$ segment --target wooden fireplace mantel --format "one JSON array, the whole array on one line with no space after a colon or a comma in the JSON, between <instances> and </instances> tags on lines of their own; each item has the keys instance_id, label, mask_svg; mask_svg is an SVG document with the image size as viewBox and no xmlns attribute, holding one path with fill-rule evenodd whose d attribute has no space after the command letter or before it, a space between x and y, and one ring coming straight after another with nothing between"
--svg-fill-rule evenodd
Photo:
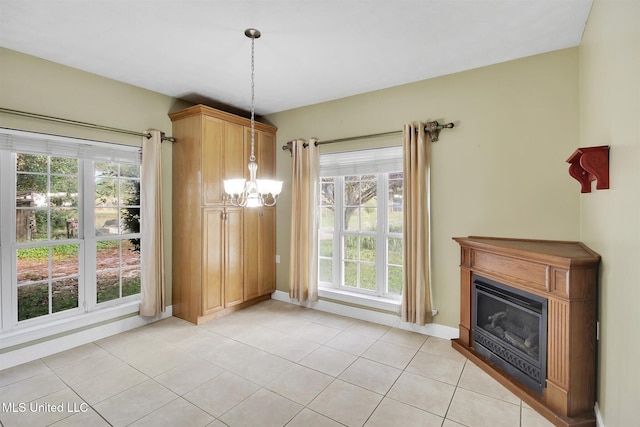
<instances>
[{"instance_id":1,"label":"wooden fireplace mantel","mask_svg":"<svg viewBox=\"0 0 640 427\"><path fill-rule=\"evenodd\" d=\"M470 236L454 238L461 246L460 277L461 295L459 338L452 341L452 346L466 356L537 411L558 426L595 426L594 408L596 388L596 314L599 255L580 242L516 239ZM548 302L547 335L547 365L546 386L541 396L520 383L475 351L471 333L472 319L473 277L474 273L518 289L546 298Z\"/></svg>"}]
</instances>

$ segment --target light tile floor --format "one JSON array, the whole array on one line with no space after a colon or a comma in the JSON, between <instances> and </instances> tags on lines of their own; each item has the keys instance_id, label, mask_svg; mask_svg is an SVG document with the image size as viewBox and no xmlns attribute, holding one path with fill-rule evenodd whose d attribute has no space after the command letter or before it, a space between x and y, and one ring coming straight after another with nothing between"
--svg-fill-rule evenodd
<instances>
[{"instance_id":1,"label":"light tile floor","mask_svg":"<svg viewBox=\"0 0 640 427\"><path fill-rule=\"evenodd\" d=\"M276 426L303 427L324 426L519 427L552 426L547 421L481 370L451 348L449 341L270 300L199 327L176 318L170 318L19 366L0 371L0 420L3 426L186 426ZM7 403L16 404L11 412Z\"/></svg>"}]
</instances>

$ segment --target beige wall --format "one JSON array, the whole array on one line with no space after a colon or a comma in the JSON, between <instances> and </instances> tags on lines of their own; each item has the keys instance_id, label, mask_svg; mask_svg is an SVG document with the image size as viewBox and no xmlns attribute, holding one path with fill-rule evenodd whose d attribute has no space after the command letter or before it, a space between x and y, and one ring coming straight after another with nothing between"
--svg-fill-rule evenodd
<instances>
[{"instance_id":1,"label":"beige wall","mask_svg":"<svg viewBox=\"0 0 640 427\"><path fill-rule=\"evenodd\" d=\"M163 95L6 49L0 47L0 107L141 132L150 129L157 129L171 135L171 123L166 113L183 108L186 104ZM141 142L140 137L100 131L0 113L0 127L4 127L139 146ZM165 268L167 279L168 305L171 300L171 144L163 143L163 183L164 187L163 210L165 217Z\"/></svg>"},{"instance_id":2,"label":"beige wall","mask_svg":"<svg viewBox=\"0 0 640 427\"><path fill-rule=\"evenodd\" d=\"M610 189L594 191L580 196L580 235L582 240L602 256L600 290L600 332L598 374L598 403L605 427L638 425L640 418L640 370L637 365L640 358L640 336L635 327L640 299L640 282L636 268L640 253L640 2L619 0L613 1L595 0L579 50L580 86L580 146L610 145Z\"/></svg>"},{"instance_id":3,"label":"beige wall","mask_svg":"<svg viewBox=\"0 0 640 427\"><path fill-rule=\"evenodd\" d=\"M454 121L456 128L441 132L440 141L432 145L432 228L433 300L439 312L434 322L456 328L459 322L459 248L451 238L455 236L478 235L574 240L578 239L579 184L568 175L566 160L578 145L578 48L573 48L465 72L270 115L266 118L278 127L278 147L292 139L317 137L321 140L399 130L405 122L423 120ZM278 177L285 180L285 187L278 203L277 250L281 258L277 273L279 290L288 290L291 161L288 152L280 151L277 156Z\"/></svg>"}]
</instances>

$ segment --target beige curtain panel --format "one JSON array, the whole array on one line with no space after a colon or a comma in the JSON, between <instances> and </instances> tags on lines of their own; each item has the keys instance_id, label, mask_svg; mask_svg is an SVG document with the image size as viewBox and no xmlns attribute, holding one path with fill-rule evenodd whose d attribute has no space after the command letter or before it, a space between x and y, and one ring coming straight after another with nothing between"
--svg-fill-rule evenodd
<instances>
[{"instance_id":1,"label":"beige curtain panel","mask_svg":"<svg viewBox=\"0 0 640 427\"><path fill-rule=\"evenodd\" d=\"M164 264L162 201L161 152L161 132L154 130L150 130L151 138L142 137L141 208L141 293L140 316L156 316L165 311L165 287Z\"/></svg>"},{"instance_id":2,"label":"beige curtain panel","mask_svg":"<svg viewBox=\"0 0 640 427\"><path fill-rule=\"evenodd\" d=\"M289 291L290 298L303 302L307 301L312 302L318 299L318 216L319 152L312 138L305 149L304 145L306 141L302 140L293 141L292 148L292 190L291 241Z\"/></svg>"},{"instance_id":3,"label":"beige curtain panel","mask_svg":"<svg viewBox=\"0 0 640 427\"><path fill-rule=\"evenodd\" d=\"M420 122L417 126L410 124L405 125L403 129L403 166L404 176L403 199L404 206L403 210L404 220L403 226L404 274L401 312L403 321L423 325L432 322L432 313L430 289L430 270L429 241L430 237L429 214L429 189L430 141L425 132L425 123Z\"/></svg>"}]
</instances>

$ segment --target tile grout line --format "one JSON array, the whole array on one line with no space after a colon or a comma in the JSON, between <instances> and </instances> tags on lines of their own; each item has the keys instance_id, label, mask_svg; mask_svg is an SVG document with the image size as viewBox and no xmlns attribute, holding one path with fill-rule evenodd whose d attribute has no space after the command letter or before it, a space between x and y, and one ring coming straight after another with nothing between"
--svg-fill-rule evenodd
<instances>
[{"instance_id":1,"label":"tile grout line","mask_svg":"<svg viewBox=\"0 0 640 427\"><path fill-rule=\"evenodd\" d=\"M67 388L81 400L89 406L92 410L95 413L110 426L113 426L94 406L93 404L88 404L82 396L81 397L71 384L69 384L54 371L43 359L40 359L47 367ZM73 414L66 417L62 419L67 419L71 417L76 414ZM60 366L65 366L75 362L68 362L70 363ZM60 421L60 420L55 423Z\"/></svg>"}]
</instances>

